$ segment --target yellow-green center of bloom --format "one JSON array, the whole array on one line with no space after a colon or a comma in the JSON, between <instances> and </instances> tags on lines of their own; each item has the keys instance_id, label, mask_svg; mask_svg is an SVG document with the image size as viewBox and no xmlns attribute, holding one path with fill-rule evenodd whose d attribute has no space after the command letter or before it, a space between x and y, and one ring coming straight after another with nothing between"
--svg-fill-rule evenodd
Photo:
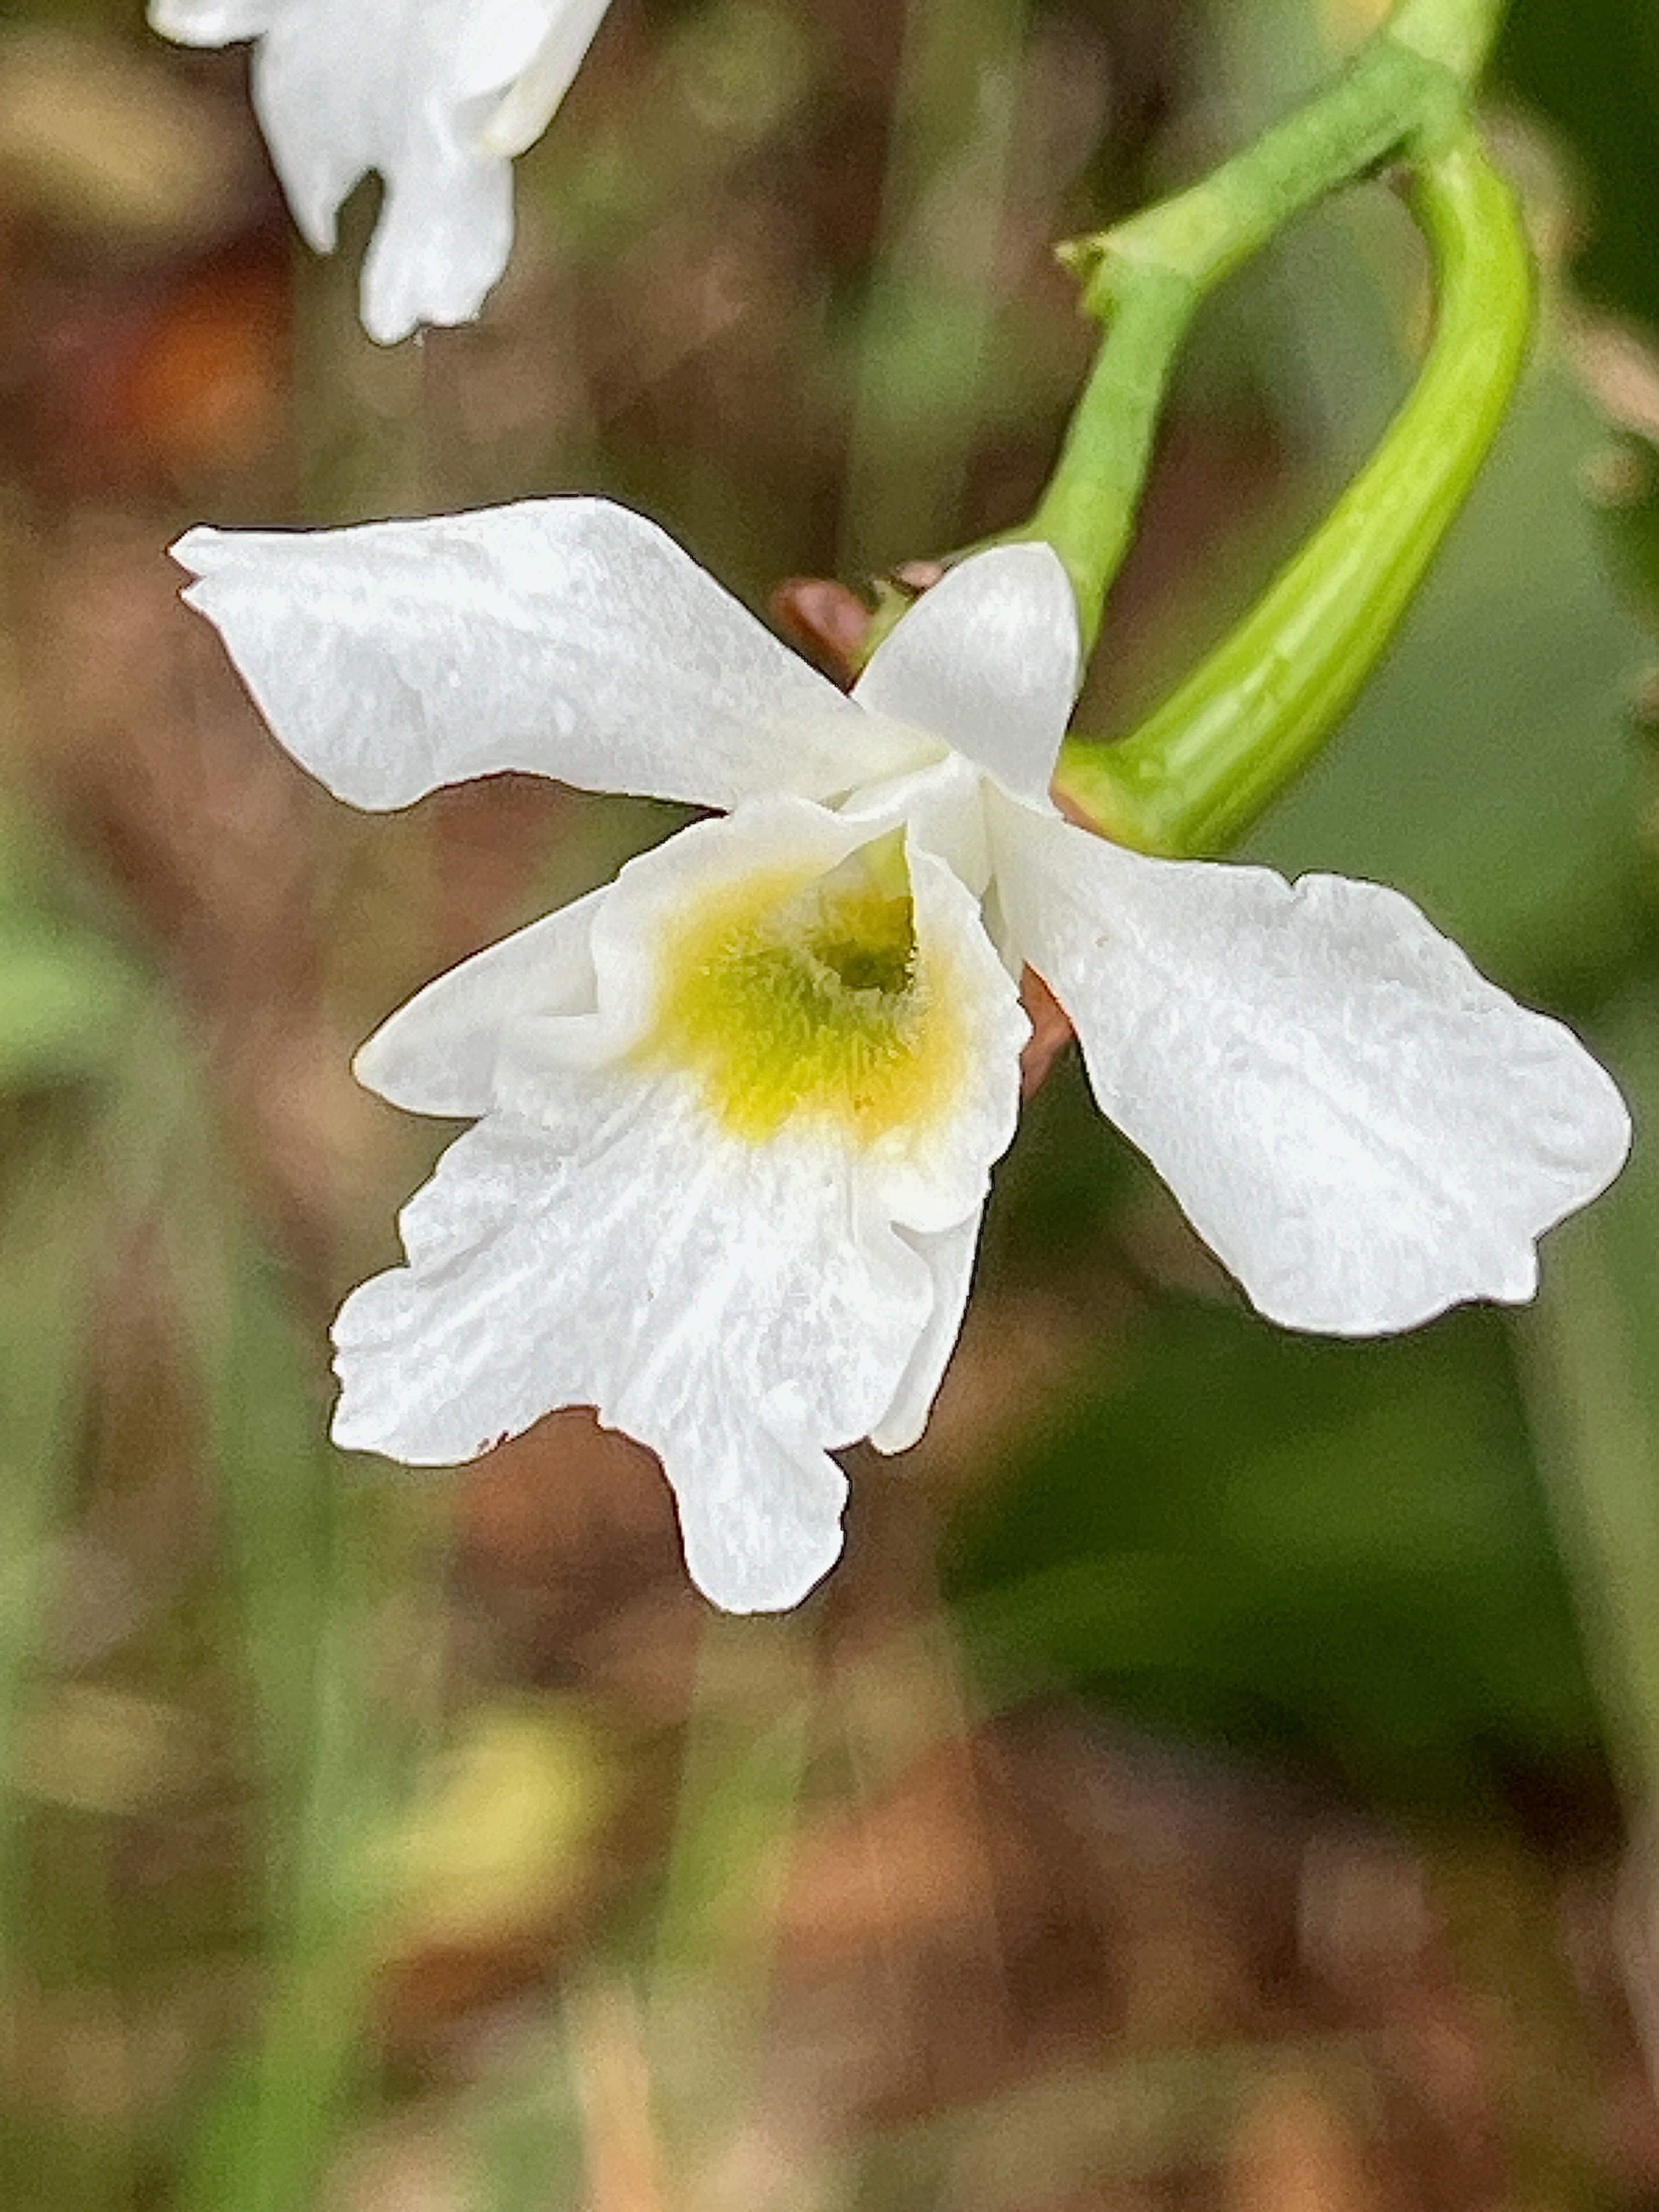
<instances>
[{"instance_id":1,"label":"yellow-green center of bloom","mask_svg":"<svg viewBox=\"0 0 1659 2212\"><path fill-rule=\"evenodd\" d=\"M797 1114L836 1123L862 1143L930 1120L950 1103L964 1058L964 1037L954 994L942 988L937 957L921 957L902 850L884 840L823 878L773 870L711 890L691 911L662 960L656 1021L643 1049L650 1059L692 1071L714 1116L736 1136L763 1143Z\"/></svg>"}]
</instances>

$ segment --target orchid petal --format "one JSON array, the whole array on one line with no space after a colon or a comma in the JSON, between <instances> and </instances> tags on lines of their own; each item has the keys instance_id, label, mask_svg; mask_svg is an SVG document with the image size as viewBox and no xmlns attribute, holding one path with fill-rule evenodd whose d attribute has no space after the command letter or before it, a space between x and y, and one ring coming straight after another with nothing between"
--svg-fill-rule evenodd
<instances>
[{"instance_id":1,"label":"orchid petal","mask_svg":"<svg viewBox=\"0 0 1659 2212\"><path fill-rule=\"evenodd\" d=\"M607 886L533 922L441 975L393 1013L360 1049L353 1064L359 1082L394 1104L422 1114L461 1117L483 1115L496 1103L498 1059L502 1033L523 1021L566 1018L592 1011L595 986L590 941L595 912L608 893Z\"/></svg>"},{"instance_id":2,"label":"orchid petal","mask_svg":"<svg viewBox=\"0 0 1659 2212\"><path fill-rule=\"evenodd\" d=\"M885 1210L908 1228L931 1236L951 1231L968 1217L977 1218L988 1191L990 1169L1012 1143L1020 1102L1020 1055L1031 1033L1015 979L1005 967L983 927L978 902L939 859L912 844L908 850L920 973L938 975L937 994L948 996L961 1034L960 1058L949 1115L894 1134L878 1150L879 1190Z\"/></svg>"},{"instance_id":3,"label":"orchid petal","mask_svg":"<svg viewBox=\"0 0 1659 2212\"><path fill-rule=\"evenodd\" d=\"M150 0L147 20L155 33L177 43L212 48L262 35L283 5L285 0Z\"/></svg>"},{"instance_id":4,"label":"orchid petal","mask_svg":"<svg viewBox=\"0 0 1659 2212\"><path fill-rule=\"evenodd\" d=\"M874 653L853 695L860 705L947 742L1013 797L1039 806L1046 804L1054 763L1078 688L1081 644L1075 597L1063 566L1047 544L1030 543L994 548L961 562L918 601Z\"/></svg>"},{"instance_id":5,"label":"orchid petal","mask_svg":"<svg viewBox=\"0 0 1659 2212\"><path fill-rule=\"evenodd\" d=\"M386 201L363 265L364 326L377 343L393 343L424 323L449 325L473 319L507 264L514 232L511 163L483 142L478 102L499 100L533 61L558 15L542 0L491 0L489 5L434 5L428 0L294 0L258 46L252 76L253 101L298 224L315 248L332 248L338 206L361 175L374 168L385 179Z\"/></svg>"},{"instance_id":6,"label":"orchid petal","mask_svg":"<svg viewBox=\"0 0 1659 2212\"><path fill-rule=\"evenodd\" d=\"M325 14L313 0L291 0L271 18L255 50L251 72L251 94L273 163L298 226L309 245L321 253L333 250L339 206L364 174L384 163L397 166L410 118L404 114L408 88L403 62L388 67L385 41L406 37L406 0L363 9L348 4Z\"/></svg>"},{"instance_id":7,"label":"orchid petal","mask_svg":"<svg viewBox=\"0 0 1659 2212\"><path fill-rule=\"evenodd\" d=\"M360 1072L380 1090L423 1109L486 1112L403 1217L408 1264L359 1290L340 1315L340 1442L422 1465L470 1457L557 1406L583 1402L659 1453L675 1486L692 1575L716 1601L740 1611L793 1603L836 1556L843 1480L826 1453L877 1429L891 1447L920 1427L957 1332L990 1165L1012 1135L1024 1021L1013 981L984 937L974 898L935 855L898 847L895 824L777 796L691 827L627 866L614 884L470 961L419 995L364 1049ZM909 951L902 988L918 1023L890 1116L868 1119L884 1062L854 1055L845 1092L806 1053L797 1077L790 1055L810 999L755 1000L750 1019L775 1003L784 1046L759 1027L720 1038L717 1059L677 1059L660 1025L683 981L676 964L708 915L798 915L804 887L830 882L830 942L843 948L866 897L884 919L893 901L886 871L908 866ZM793 943L782 922L756 941L767 963ZM778 1118L748 1118L757 1082L772 1084ZM718 919L740 950L755 924ZM739 1077L737 1113L721 1086L726 1068Z\"/></svg>"},{"instance_id":8,"label":"orchid petal","mask_svg":"<svg viewBox=\"0 0 1659 2212\"><path fill-rule=\"evenodd\" d=\"M1012 1142L1018 1111L1019 1055L1030 1031L1015 982L984 933L977 901L936 855L910 847L908 864L918 983L951 1032L940 1069L941 1093L915 1120L884 1131L864 1152L864 1171L881 1212L908 1229L931 1234L951 1227L983 1206L991 1166ZM897 826L896 819L833 813L797 799L751 800L730 816L695 824L626 866L594 916L590 943L597 983L598 1043L587 1045L586 1056L634 1051L650 1028L660 988L660 960L705 894L767 873L823 876ZM569 1058L573 1042L526 1024L517 1044L505 1044L498 1063L496 1105L526 1116L547 1087L547 1048Z\"/></svg>"},{"instance_id":9,"label":"orchid petal","mask_svg":"<svg viewBox=\"0 0 1659 2212\"><path fill-rule=\"evenodd\" d=\"M586 1127L586 1142L564 1152L541 1130L495 1116L455 1143L402 1217L409 1266L374 1279L349 1298L335 1326L343 1389L333 1431L339 1443L422 1466L469 1459L560 1405L585 1403L659 1454L677 1495L691 1576L714 1602L734 1611L771 1610L797 1603L838 1556L844 1480L826 1451L865 1434L891 1400L933 1296L926 1263L860 1203L855 1162L811 1136L757 1146L722 1138L679 1085L643 1082L628 1069L571 1075L571 1122Z\"/></svg>"},{"instance_id":10,"label":"orchid petal","mask_svg":"<svg viewBox=\"0 0 1659 2212\"><path fill-rule=\"evenodd\" d=\"M592 940L596 921L610 908L604 935L606 981L602 1032L583 1056L594 1060L617 1057L636 1043L655 1011L658 955L699 890L759 868L824 873L890 823L854 824L804 801L751 802L735 815L693 825L625 865L617 879L485 948L435 979L392 1014L358 1051L353 1071L366 1087L409 1111L468 1117L504 1109L534 1121L549 1083L548 1044L560 1068L572 1060L571 1021L599 1018L599 1000Z\"/></svg>"},{"instance_id":11,"label":"orchid petal","mask_svg":"<svg viewBox=\"0 0 1659 2212\"><path fill-rule=\"evenodd\" d=\"M969 1294L981 1227L982 1209L947 1230L909 1238L933 1273L933 1299L928 1319L884 1415L871 1431L869 1440L877 1450L891 1455L910 1449L922 1435L959 1334Z\"/></svg>"},{"instance_id":12,"label":"orchid petal","mask_svg":"<svg viewBox=\"0 0 1659 2212\"><path fill-rule=\"evenodd\" d=\"M513 80L481 133L482 142L489 152L510 157L523 153L541 137L564 98L604 19L610 0L572 0L555 11L555 19L538 46L522 68L513 71Z\"/></svg>"},{"instance_id":13,"label":"orchid petal","mask_svg":"<svg viewBox=\"0 0 1659 2212\"><path fill-rule=\"evenodd\" d=\"M1003 803L994 816L1002 898L1014 942L1052 988L1077 1029L1100 1107L1146 1152L1204 1237L1268 1318L1299 1328L1350 1336L1405 1329L1470 1297L1522 1302L1536 1289L1535 1239L1611 1181L1628 1149L1629 1118L1613 1084L1564 1026L1517 1005L1493 986L1400 894L1372 884L1312 875L1292 885L1267 869L1150 860Z\"/></svg>"},{"instance_id":14,"label":"orchid petal","mask_svg":"<svg viewBox=\"0 0 1659 2212\"><path fill-rule=\"evenodd\" d=\"M423 323L446 325L472 319L507 265L514 229L510 155L528 147L550 118L599 27L605 0L153 0L149 21L162 34L197 46L257 38L252 94L274 163L301 232L317 251L332 250L339 207L362 175L376 170L386 182L386 203L364 264L364 326L379 343L393 343Z\"/></svg>"},{"instance_id":15,"label":"orchid petal","mask_svg":"<svg viewBox=\"0 0 1659 2212\"><path fill-rule=\"evenodd\" d=\"M183 596L218 627L258 705L286 748L340 797L368 808L401 807L441 785L508 769L546 775L582 786L726 806L763 789L826 796L908 766L915 739L856 707L769 635L655 525L605 501L565 497L468 514L316 532L190 531L173 551L196 578Z\"/></svg>"},{"instance_id":16,"label":"orchid petal","mask_svg":"<svg viewBox=\"0 0 1659 2212\"><path fill-rule=\"evenodd\" d=\"M514 183L507 161L484 156L446 132L432 130L427 144L411 147L410 155L389 170L380 216L363 261L361 317L368 335L379 344L396 344L424 325L450 326L473 320L507 266L514 235Z\"/></svg>"}]
</instances>

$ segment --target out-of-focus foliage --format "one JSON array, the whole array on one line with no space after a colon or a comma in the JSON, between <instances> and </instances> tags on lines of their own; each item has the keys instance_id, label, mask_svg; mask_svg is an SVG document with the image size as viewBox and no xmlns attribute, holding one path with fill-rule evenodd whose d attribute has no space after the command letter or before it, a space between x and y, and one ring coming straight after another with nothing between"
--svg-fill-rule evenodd
<instances>
[{"instance_id":1,"label":"out-of-focus foliage","mask_svg":"<svg viewBox=\"0 0 1659 2212\"><path fill-rule=\"evenodd\" d=\"M1659 265L1653 249L1651 212L1659 126L1659 27L1648 9L1620 5L1620 0L1588 0L1585 7L1568 9L1550 0L1518 0L1510 11L1496 64L1499 83L1564 134L1578 191L1582 249L1575 257L1575 278L1596 303L1659 325Z\"/></svg>"},{"instance_id":2,"label":"out-of-focus foliage","mask_svg":"<svg viewBox=\"0 0 1659 2212\"><path fill-rule=\"evenodd\" d=\"M1254 1320L1182 1300L1152 1316L1120 1355L1122 1370L1083 1401L975 1530L960 1572L988 1663L1024 1686L1080 1681L1145 1717L1298 1759L1397 1803L1484 1811L1505 1758L1592 1763L1598 1730L1552 1544L1502 1324L1485 1316L1458 1316L1385 1346L1349 1346L1292 1337Z\"/></svg>"},{"instance_id":3,"label":"out-of-focus foliage","mask_svg":"<svg viewBox=\"0 0 1659 2212\"><path fill-rule=\"evenodd\" d=\"M76 910L71 890L63 883L63 855L42 842L40 831L21 811L0 817L0 1091L15 1101L112 1076L127 1051L142 1000L142 988L133 965L91 914Z\"/></svg>"}]
</instances>

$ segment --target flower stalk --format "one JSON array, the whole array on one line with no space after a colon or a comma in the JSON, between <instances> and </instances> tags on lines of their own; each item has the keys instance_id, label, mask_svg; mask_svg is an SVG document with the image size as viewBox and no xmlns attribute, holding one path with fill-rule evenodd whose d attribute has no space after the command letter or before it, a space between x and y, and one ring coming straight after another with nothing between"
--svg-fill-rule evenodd
<instances>
[{"instance_id":1,"label":"flower stalk","mask_svg":"<svg viewBox=\"0 0 1659 2212\"><path fill-rule=\"evenodd\" d=\"M1073 815L1120 842L1164 854L1211 850L1243 829L1322 742L1378 656L1475 476L1505 411L1524 356L1533 295L1527 252L1513 199L1482 155L1468 114L1468 88L1486 58L1502 13L1495 0L1405 0L1329 89L1196 185L1115 227L1061 250L1083 280L1085 308L1105 325L1105 337L1046 491L1019 536L1044 539L1057 550L1077 592L1085 645L1096 640L1106 598L1128 544L1165 392L1192 319L1203 299L1303 210L1394 157L1407 164L1413 209L1432 255L1438 299L1437 334L1417 387L1370 464L1243 624L1139 732L1111 749L1073 740L1062 757L1059 787Z\"/></svg>"},{"instance_id":2,"label":"flower stalk","mask_svg":"<svg viewBox=\"0 0 1659 2212\"><path fill-rule=\"evenodd\" d=\"M1403 45L1409 46L1454 74L1467 86L1472 86L1481 73L1500 28L1505 0L1401 0L1388 26L1389 34Z\"/></svg>"},{"instance_id":3,"label":"flower stalk","mask_svg":"<svg viewBox=\"0 0 1659 2212\"><path fill-rule=\"evenodd\" d=\"M1217 850L1240 835L1320 748L1376 662L1472 485L1503 420L1525 358L1533 303L1530 259L1515 198L1469 132L1415 173L1412 205L1432 250L1440 282L1437 330L1417 385L1368 465L1237 629L1137 731L1111 746L1071 739L1062 753L1056 787L1073 813L1137 849L1170 854Z\"/></svg>"},{"instance_id":4,"label":"flower stalk","mask_svg":"<svg viewBox=\"0 0 1659 2212\"><path fill-rule=\"evenodd\" d=\"M1055 544L1075 581L1086 639L1096 637L1106 593L1127 544L1158 414L1176 353L1200 302L1297 216L1394 155L1407 154L1466 130L1464 85L1432 47L1468 49L1449 33L1431 40L1438 10L1406 10L1430 19L1413 40L1396 36L1397 17L1366 43L1335 85L1197 184L1107 231L1070 242L1060 253L1083 280L1085 310L1106 326L1105 343L1074 416L1054 473L1024 532Z\"/></svg>"},{"instance_id":5,"label":"flower stalk","mask_svg":"<svg viewBox=\"0 0 1659 2212\"><path fill-rule=\"evenodd\" d=\"M1107 593L1128 544L1164 397L1188 329L1204 298L1300 213L1401 149L1429 114L1441 115L1461 95L1444 70L1382 33L1370 42L1336 86L1198 184L1106 232L1069 242L1061 256L1083 280L1083 307L1106 327L1105 341L1073 419L1055 471L1023 535L1043 538L1056 547L1073 579L1086 641L1097 637Z\"/></svg>"}]
</instances>

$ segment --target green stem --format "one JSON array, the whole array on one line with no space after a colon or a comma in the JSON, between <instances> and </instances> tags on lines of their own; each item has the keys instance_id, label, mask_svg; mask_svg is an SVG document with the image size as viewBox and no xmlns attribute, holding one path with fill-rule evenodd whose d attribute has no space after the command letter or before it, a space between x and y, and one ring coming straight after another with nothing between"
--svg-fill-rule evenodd
<instances>
[{"instance_id":1,"label":"green stem","mask_svg":"<svg viewBox=\"0 0 1659 2212\"><path fill-rule=\"evenodd\" d=\"M1076 593L1086 653L1098 635L1107 592L1127 551L1166 387L1201 293L1190 279L1174 269L1148 264L1122 285L1106 343L1072 417L1059 462L1028 524L1010 536L1047 542L1060 555Z\"/></svg>"},{"instance_id":2,"label":"green stem","mask_svg":"<svg viewBox=\"0 0 1659 2212\"><path fill-rule=\"evenodd\" d=\"M1194 185L1106 232L1071 243L1062 254L1084 278L1084 306L1107 325L1107 335L1045 495L1019 537L1045 539L1058 550L1076 586L1086 644L1093 645L1108 591L1127 544L1165 389L1186 330L1203 298L1303 211L1395 154L1441 145L1465 129L1465 86L1452 61L1480 57L1476 16L1489 35L1499 11L1486 0L1416 0L1364 46L1334 86Z\"/></svg>"},{"instance_id":3,"label":"green stem","mask_svg":"<svg viewBox=\"0 0 1659 2212\"><path fill-rule=\"evenodd\" d=\"M1068 740L1055 787L1073 811L1119 841L1164 854L1213 850L1238 835L1322 744L1381 653L1473 483L1504 414L1524 359L1533 301L1529 258L1514 198L1469 131L1419 167L1413 208L1429 240L1441 283L1437 333L1417 386L1368 466L1243 622L1139 731L1112 747Z\"/></svg>"},{"instance_id":4,"label":"green stem","mask_svg":"<svg viewBox=\"0 0 1659 2212\"><path fill-rule=\"evenodd\" d=\"M1389 35L1453 72L1466 85L1474 84L1497 39L1504 11L1504 0L1401 0L1388 27Z\"/></svg>"}]
</instances>

